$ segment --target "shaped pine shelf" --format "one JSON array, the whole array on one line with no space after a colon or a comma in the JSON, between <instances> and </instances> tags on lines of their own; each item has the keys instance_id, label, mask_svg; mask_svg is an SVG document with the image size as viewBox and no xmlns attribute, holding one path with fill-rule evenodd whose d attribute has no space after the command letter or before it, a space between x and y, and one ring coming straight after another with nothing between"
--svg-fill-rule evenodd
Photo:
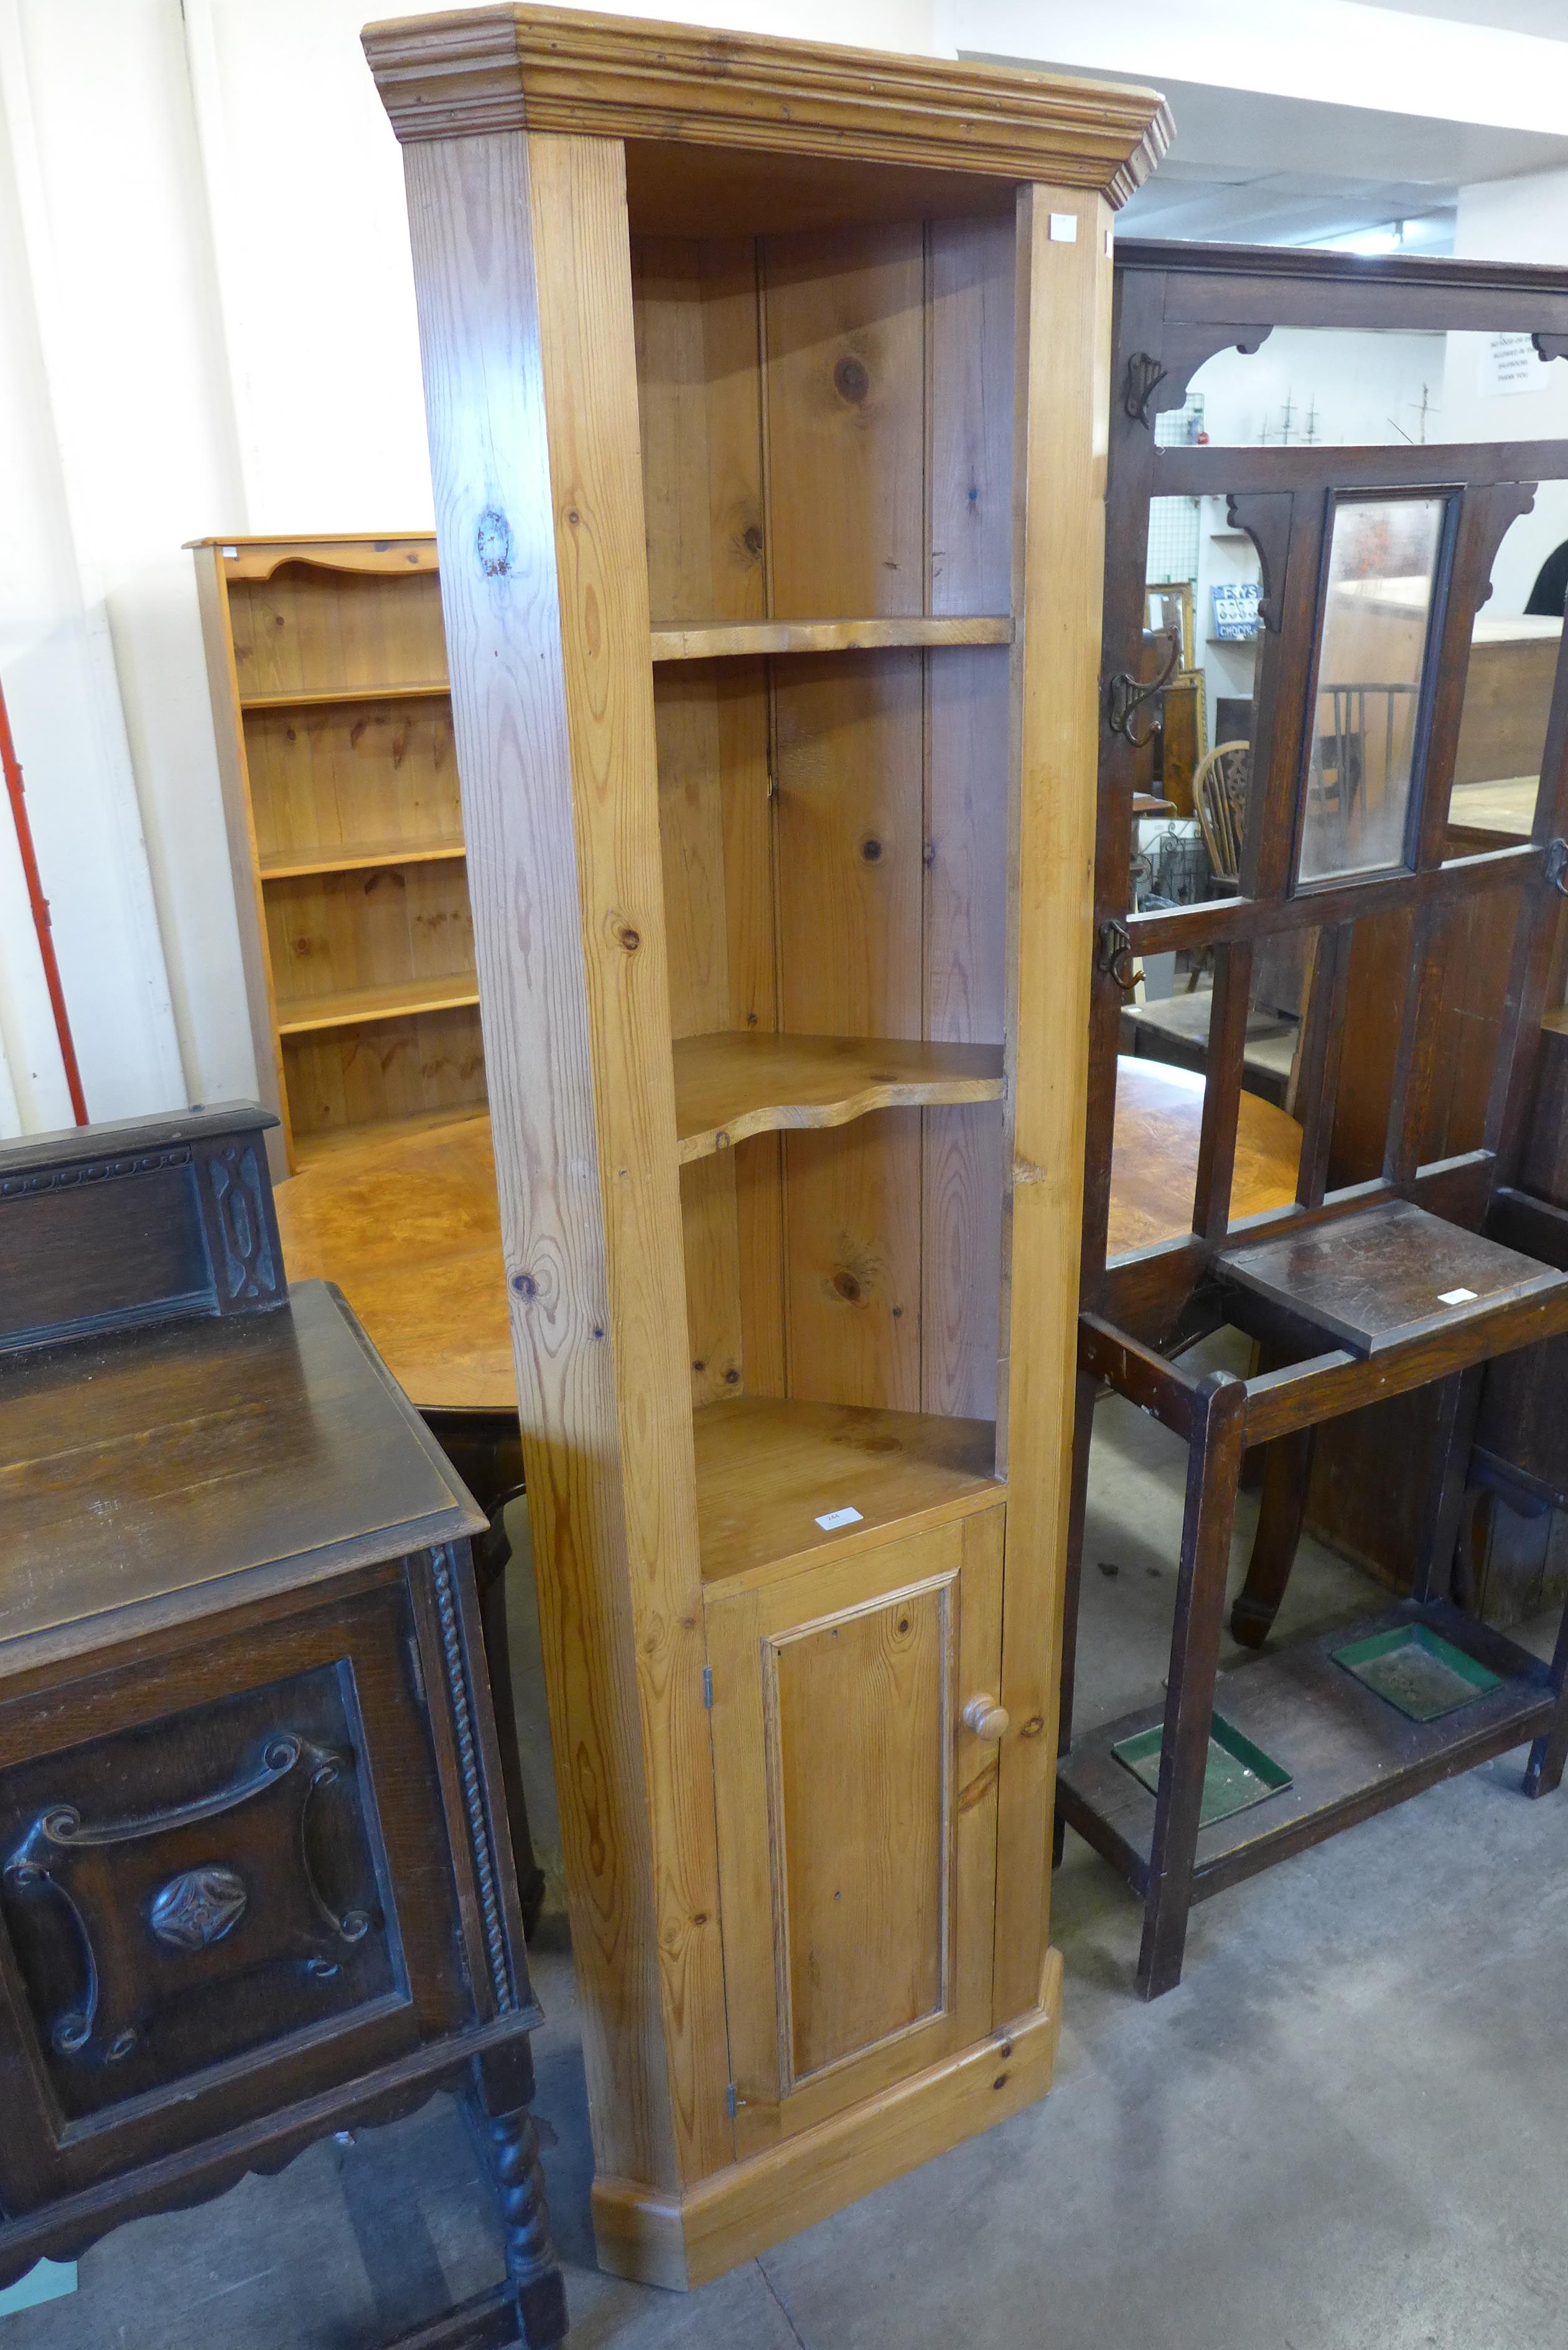
<instances>
[{"instance_id":1,"label":"shaped pine shelf","mask_svg":"<svg viewBox=\"0 0 1568 2350\"><path fill-rule=\"evenodd\" d=\"M680 1160L684 1164L713 1154L751 1136L771 1130L837 1126L882 1107L999 1101L1003 1087L1002 1045L776 1034L739 1030L677 1039L673 1046Z\"/></svg>"}]
</instances>

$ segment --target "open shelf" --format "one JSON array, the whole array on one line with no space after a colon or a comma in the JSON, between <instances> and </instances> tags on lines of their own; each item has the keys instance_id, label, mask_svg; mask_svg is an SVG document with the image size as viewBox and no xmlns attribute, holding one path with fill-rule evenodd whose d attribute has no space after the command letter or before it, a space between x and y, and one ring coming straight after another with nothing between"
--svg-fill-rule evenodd
<instances>
[{"instance_id":1,"label":"open shelf","mask_svg":"<svg viewBox=\"0 0 1568 2350\"><path fill-rule=\"evenodd\" d=\"M921 616L686 625L653 629L652 657L655 661L701 660L716 658L902 648L1003 645L1011 644L1012 630L1010 616L922 617Z\"/></svg>"},{"instance_id":2,"label":"open shelf","mask_svg":"<svg viewBox=\"0 0 1568 2350\"><path fill-rule=\"evenodd\" d=\"M467 1122L488 1119L487 1105L482 1099L462 1105L450 1105L306 1132L296 1136L296 1172L302 1174L326 1161L364 1152L378 1160L389 1144L413 1141L422 1133L441 1130L444 1143L450 1132ZM488 1138L484 1149L488 1158Z\"/></svg>"},{"instance_id":3,"label":"open shelf","mask_svg":"<svg viewBox=\"0 0 1568 2350\"><path fill-rule=\"evenodd\" d=\"M991 1421L743 1395L704 1407L694 1414L699 1522L704 1583L740 1587L836 1556L893 1523L909 1532L994 1504L1005 1496L994 1472L995 1429ZM861 1514L846 1527L823 1529L818 1520L847 1507Z\"/></svg>"},{"instance_id":4,"label":"open shelf","mask_svg":"<svg viewBox=\"0 0 1568 2350\"><path fill-rule=\"evenodd\" d=\"M732 1031L677 1039L673 1046L680 1160L687 1164L759 1133L776 1129L836 1127L881 1107L984 1102L1000 1098L1002 1086L1002 1045L768 1034L761 1031Z\"/></svg>"},{"instance_id":5,"label":"open shelf","mask_svg":"<svg viewBox=\"0 0 1568 2350\"><path fill-rule=\"evenodd\" d=\"M240 707L246 712L295 707L323 706L393 699L446 698L450 693L450 682L443 680L417 682L374 683L358 686L345 685L328 688L281 690L241 696Z\"/></svg>"},{"instance_id":6,"label":"open shelf","mask_svg":"<svg viewBox=\"0 0 1568 2350\"><path fill-rule=\"evenodd\" d=\"M1555 1704L1547 1668L1507 1638L1445 1602L1405 1603L1365 1619L1286 1642L1218 1675L1214 1711L1292 1774L1291 1787L1199 1832L1192 1898L1217 1891L1428 1786L1533 1738L1548 1726ZM1163 1719L1158 1696L1117 1721L1076 1736L1057 1773L1063 1816L1140 1892L1146 1889L1156 1812L1155 1797L1110 1751L1116 1742ZM1365 1637L1410 1624L1423 1624L1501 1677L1501 1686L1433 1721L1412 1721L1335 1662L1332 1652Z\"/></svg>"},{"instance_id":7,"label":"open shelf","mask_svg":"<svg viewBox=\"0 0 1568 2350\"><path fill-rule=\"evenodd\" d=\"M284 850L258 856L258 869L264 881L311 876L317 874L460 859L466 854L462 839L418 842L388 840L348 843L311 850Z\"/></svg>"},{"instance_id":8,"label":"open shelf","mask_svg":"<svg viewBox=\"0 0 1568 2350\"><path fill-rule=\"evenodd\" d=\"M476 975L472 972L280 1001L277 1005L277 1028L280 1035L294 1035L358 1024L367 1022L472 1005L480 1002Z\"/></svg>"}]
</instances>

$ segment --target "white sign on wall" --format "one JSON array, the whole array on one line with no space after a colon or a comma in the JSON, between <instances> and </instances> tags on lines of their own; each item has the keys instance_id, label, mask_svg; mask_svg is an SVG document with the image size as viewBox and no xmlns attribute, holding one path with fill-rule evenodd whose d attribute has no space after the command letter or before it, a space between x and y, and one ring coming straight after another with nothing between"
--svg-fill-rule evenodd
<instances>
[{"instance_id":1,"label":"white sign on wall","mask_svg":"<svg viewBox=\"0 0 1568 2350\"><path fill-rule=\"evenodd\" d=\"M1483 337L1480 341L1478 388L1480 397L1488 398L1537 392L1547 389L1552 380L1550 366L1537 357L1530 335L1500 333Z\"/></svg>"}]
</instances>

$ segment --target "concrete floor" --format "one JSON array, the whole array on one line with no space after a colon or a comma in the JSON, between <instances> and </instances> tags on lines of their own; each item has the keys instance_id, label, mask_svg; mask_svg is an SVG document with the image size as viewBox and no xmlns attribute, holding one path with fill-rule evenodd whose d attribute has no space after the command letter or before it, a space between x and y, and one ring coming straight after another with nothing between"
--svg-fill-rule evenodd
<instances>
[{"instance_id":1,"label":"concrete floor","mask_svg":"<svg viewBox=\"0 0 1568 2350\"><path fill-rule=\"evenodd\" d=\"M559 1916L546 1916L532 1957L547 2022L536 2043L548 2185L578 2350L932 2350L961 2342L1019 2350L1554 2350L1568 2340L1568 2247L1559 2173L1568 2148L1568 1793L1532 1805L1518 1795L1522 1749L1205 1904L1193 1914L1183 1986L1149 2008L1130 1994L1140 1914L1119 1880L1073 1836L1056 1881L1054 1934L1066 1959L1065 2020L1055 2088L1046 2101L688 2298L603 2278L594 2267L587 2199L591 2169L569 1949ZM454 2108L441 2099L405 2124L314 2149L276 2180L248 2180L213 2206L129 2227L84 2257L77 2296L0 2320L1 2350L363 2350L499 2276L499 2236ZM1123 1402L1097 1413L1080 1666L1081 1720L1106 1719L1158 1688L1166 1663L1183 1461L1176 1440ZM1377 1597L1357 1573L1309 1544L1288 1598L1287 1626L1333 1621ZM1253 1511L1245 1496L1234 1565L1240 1576ZM518 1668L530 1707L538 1704L524 1637ZM553 1806L541 1787L535 1825L546 1843ZM1524 1635L1544 1653L1554 1625Z\"/></svg>"}]
</instances>

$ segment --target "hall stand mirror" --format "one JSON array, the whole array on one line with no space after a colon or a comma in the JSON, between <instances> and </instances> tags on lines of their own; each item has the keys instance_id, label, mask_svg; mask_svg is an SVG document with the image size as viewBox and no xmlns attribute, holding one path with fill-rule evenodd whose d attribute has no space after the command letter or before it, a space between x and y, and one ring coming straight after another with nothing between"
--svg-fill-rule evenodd
<instances>
[{"instance_id":1,"label":"hall stand mirror","mask_svg":"<svg viewBox=\"0 0 1568 2350\"><path fill-rule=\"evenodd\" d=\"M604 2265L670 2286L699 2283L1037 2096L1049 2085L1061 2011L1047 1898L1075 1334L1113 211L1158 157L1169 129L1160 100L1133 88L521 8L372 27L365 46L404 154L435 488L440 571L526 1476L596 2158L594 2216Z\"/></svg>"},{"instance_id":2,"label":"hall stand mirror","mask_svg":"<svg viewBox=\"0 0 1568 2350\"><path fill-rule=\"evenodd\" d=\"M1157 446L1156 419L1182 404L1196 369L1231 346L1253 354L1276 326L1531 334L1542 359L1568 352L1568 272L1190 244L1122 244L1117 254L1104 635L1104 688L1073 1555L1067 1607L1058 1812L1126 1877L1146 1905L1138 1985L1151 1998L1179 1981L1189 1904L1484 1758L1532 1741L1526 1793L1557 1786L1568 1742L1565 1638L1550 1669L1451 1600L1448 1575L1485 1364L1568 1328L1568 1213L1520 1189L1518 1179L1568 857L1568 687L1559 660L1529 835L1490 848L1450 837L1449 800L1475 623L1502 536L1544 483L1568 478L1568 442L1361 447ZM1127 884L1149 503L1177 496L1220 498L1259 557L1262 630L1236 889L1193 907L1129 914ZM1217 1675L1238 1481L1249 1449L1262 1449L1262 1502L1251 1566L1231 1625L1245 1646L1267 1642L1297 1545L1316 1429L1363 1406L1420 1389L1428 1397L1432 1461L1406 1565L1412 1596L1351 1627L1291 1639ZM1073 1722L1073 1662L1091 1408L1107 1383L1188 1440L1189 1476L1168 1690L1133 1715L1085 1731ZM1136 959L1173 951L1212 958L1202 1142L1189 1235L1107 1258L1107 1212L1118 1031ZM1262 957L1310 933L1291 1101L1303 1129L1294 1202L1238 1219L1231 1187L1254 972ZM1480 1144L1433 1160L1421 1154L1444 1047L1450 951L1475 908L1500 906L1505 983ZM1389 980L1395 1040L1375 1172L1349 1185L1328 1182L1358 931L1392 912L1409 920L1411 952ZM1185 1368L1183 1350L1228 1323L1256 1341L1253 1376Z\"/></svg>"}]
</instances>

